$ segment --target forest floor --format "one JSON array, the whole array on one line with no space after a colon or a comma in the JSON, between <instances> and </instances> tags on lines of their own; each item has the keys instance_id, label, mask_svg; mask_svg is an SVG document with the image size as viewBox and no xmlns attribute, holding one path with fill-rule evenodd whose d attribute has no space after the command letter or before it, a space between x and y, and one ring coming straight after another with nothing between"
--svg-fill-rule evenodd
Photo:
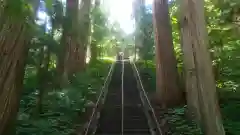
<instances>
[{"instance_id":1,"label":"forest floor","mask_svg":"<svg viewBox=\"0 0 240 135\"><path fill-rule=\"evenodd\" d=\"M219 100L223 121L224 126L226 133L226 135L240 135L240 116L239 118L240 110L240 91L237 90L230 87L226 87L224 88L218 88L219 96ZM193 121L189 120L186 114L186 106L176 108L172 108L168 110L167 120L170 125L172 134L175 135L200 135L204 134L201 131ZM147 62L143 62L137 63L141 75L143 80L144 85L146 90L149 90L149 94L155 90L156 83L156 79L155 64L152 63L152 61L145 61Z\"/></svg>"}]
</instances>

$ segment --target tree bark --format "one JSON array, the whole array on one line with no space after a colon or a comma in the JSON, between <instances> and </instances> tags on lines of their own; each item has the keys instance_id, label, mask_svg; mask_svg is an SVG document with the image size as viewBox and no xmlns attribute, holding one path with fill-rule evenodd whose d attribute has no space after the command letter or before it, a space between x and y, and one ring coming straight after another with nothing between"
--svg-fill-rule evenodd
<instances>
[{"instance_id":1,"label":"tree bark","mask_svg":"<svg viewBox=\"0 0 240 135\"><path fill-rule=\"evenodd\" d=\"M86 55L86 47L89 42L89 39L88 39L90 31L90 14L91 0L82 0L81 3L80 10L79 7L79 0L67 0L67 16L65 20L64 29L61 43L62 45L61 54L60 54L58 59L59 63L58 69L59 73L57 73L61 75L61 80L56 83L66 84L68 79L68 76L72 74L80 71L84 68Z\"/></svg>"},{"instance_id":2,"label":"tree bark","mask_svg":"<svg viewBox=\"0 0 240 135\"><path fill-rule=\"evenodd\" d=\"M61 47L58 55L57 72L56 88L61 88L67 85L69 75L75 72L74 69L75 71L74 67L77 65L79 65L75 59L74 55L79 53L78 51L79 46L78 39L78 22L79 24L78 17L78 10L79 0L67 0L66 16L63 23L63 34L61 40Z\"/></svg>"},{"instance_id":3,"label":"tree bark","mask_svg":"<svg viewBox=\"0 0 240 135\"><path fill-rule=\"evenodd\" d=\"M48 82L50 77L48 75L48 70L50 59L50 55L49 48L47 46L43 46L41 51L40 57L37 77L38 77L38 94L36 103L36 107L35 111L33 115L34 118L37 118L42 112L42 102L44 97L45 91L47 88Z\"/></svg>"},{"instance_id":4,"label":"tree bark","mask_svg":"<svg viewBox=\"0 0 240 135\"><path fill-rule=\"evenodd\" d=\"M20 99L23 83L24 71L25 59L27 52L27 47L28 41L26 37L27 35L27 29L24 21L13 19L13 17L9 17L3 19L7 19L5 20L4 24L0 24L0 38L0 124L0 135L10 135L15 134L14 125L15 127L15 121L17 117L17 114L19 106ZM20 18L23 19L25 18Z\"/></svg>"},{"instance_id":5,"label":"tree bark","mask_svg":"<svg viewBox=\"0 0 240 135\"><path fill-rule=\"evenodd\" d=\"M216 88L212 69L212 65L210 57L210 54L208 50L208 44L206 26L204 16L204 0L185 0L181 2L181 29L183 46L184 58L184 63L186 68L187 76L187 82L186 82L188 97L188 104L191 111L195 114L196 118L200 123L204 130L204 134L209 135L225 135L225 132L222 123L216 92Z\"/></svg>"},{"instance_id":6,"label":"tree bark","mask_svg":"<svg viewBox=\"0 0 240 135\"><path fill-rule=\"evenodd\" d=\"M179 81L177 67L177 62L175 57L172 39L172 32L171 34L172 29L170 23L169 11L168 6L168 0L154 0L153 7L153 19L155 31L156 53L156 59L157 87L157 94L159 98L160 103L164 104L167 106L172 106L179 105L183 100L182 92L180 89L179 85Z\"/></svg>"},{"instance_id":7,"label":"tree bark","mask_svg":"<svg viewBox=\"0 0 240 135\"><path fill-rule=\"evenodd\" d=\"M62 88L63 86L63 77L65 69L64 62L65 55L67 51L66 52L67 45L66 45L67 29L67 19L65 19L63 23L63 31L60 43L60 46L57 58L56 74L56 77L57 75L55 82L55 88L58 89Z\"/></svg>"},{"instance_id":8,"label":"tree bark","mask_svg":"<svg viewBox=\"0 0 240 135\"><path fill-rule=\"evenodd\" d=\"M97 59L98 55L98 51L97 48L98 50L97 46L96 41L91 41L91 63L94 63Z\"/></svg>"},{"instance_id":9,"label":"tree bark","mask_svg":"<svg viewBox=\"0 0 240 135\"><path fill-rule=\"evenodd\" d=\"M97 59L98 55L98 53L99 55L97 46L98 44L97 39L93 39L91 42L90 48L91 50L91 61L89 62L94 63ZM99 12L100 8L100 0L95 0L95 4L93 12ZM95 32L95 26L93 25L97 25L97 20L102 16L99 16L93 15L93 19L92 20L93 24L92 25L94 26L92 26Z\"/></svg>"},{"instance_id":10,"label":"tree bark","mask_svg":"<svg viewBox=\"0 0 240 135\"><path fill-rule=\"evenodd\" d=\"M145 51L144 50L141 54L141 50L146 49L142 46L144 46L143 42L144 38L143 31L144 28L142 26L142 20L143 20L142 18L145 11L144 7L145 5L145 0L134 0L133 3L133 10L135 22L136 28L134 36L135 36L135 49L134 47L135 51L134 51L136 54L136 49L137 47L140 51L140 53L139 54L142 59L146 58L143 56L146 54L142 54L145 53L147 52Z\"/></svg>"},{"instance_id":11,"label":"tree bark","mask_svg":"<svg viewBox=\"0 0 240 135\"><path fill-rule=\"evenodd\" d=\"M81 7L79 11L79 17L80 25L79 31L83 31L85 32L81 32L79 36L80 46L81 46L80 49L81 49L80 52L81 54L79 55L80 61L82 67L81 67L82 69L85 68L86 60L86 56L87 46L89 45L90 41L91 28L90 21L90 16L91 6L92 0L82 0L81 3Z\"/></svg>"}]
</instances>

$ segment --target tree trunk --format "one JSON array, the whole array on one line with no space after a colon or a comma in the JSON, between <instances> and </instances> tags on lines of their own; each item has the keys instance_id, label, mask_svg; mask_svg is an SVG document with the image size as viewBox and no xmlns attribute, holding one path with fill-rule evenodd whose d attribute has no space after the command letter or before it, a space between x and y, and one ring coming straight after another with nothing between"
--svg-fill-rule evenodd
<instances>
[{"instance_id":1,"label":"tree trunk","mask_svg":"<svg viewBox=\"0 0 240 135\"><path fill-rule=\"evenodd\" d=\"M86 51L87 51L86 47L82 46L80 48L80 53L78 54L79 64L80 62L80 67L78 68L85 69L86 65ZM89 43L89 42L88 41L88 43Z\"/></svg>"},{"instance_id":2,"label":"tree trunk","mask_svg":"<svg viewBox=\"0 0 240 135\"><path fill-rule=\"evenodd\" d=\"M62 37L62 42L61 40L62 46L61 53L59 56L58 60L59 65L58 69L60 76L61 74L60 80L56 83L64 85L60 87L64 87L68 80L68 76L72 74L80 71L84 68L86 55L86 46L89 42L88 38L89 36L90 30L89 25L90 27L90 18L89 14L90 14L91 1L89 0L81 1L81 6L80 10L78 7L79 0L67 0L67 16L65 20L63 36Z\"/></svg>"},{"instance_id":3,"label":"tree trunk","mask_svg":"<svg viewBox=\"0 0 240 135\"><path fill-rule=\"evenodd\" d=\"M174 52L171 29L169 13L168 6L168 0L154 0L153 7L153 19L155 30L156 53L156 59L157 87L157 94L159 98L160 103L164 104L167 106L172 106L179 105L183 100L182 92L180 89L179 85L179 81L177 67L177 63Z\"/></svg>"},{"instance_id":4,"label":"tree trunk","mask_svg":"<svg viewBox=\"0 0 240 135\"><path fill-rule=\"evenodd\" d=\"M187 113L190 118L194 118L199 124L201 117L201 116L199 108L199 99L197 91L197 77L195 63L193 57L188 57L192 55L193 55L193 48L185 45L189 44L191 41L191 39L187 36L188 32L186 31L180 31L182 32L181 37L182 41L183 59L185 67L185 84L186 94L188 109Z\"/></svg>"},{"instance_id":5,"label":"tree trunk","mask_svg":"<svg viewBox=\"0 0 240 135\"><path fill-rule=\"evenodd\" d=\"M97 39L93 39L91 42L90 48L91 50L91 61L89 62L93 63L97 60L98 54L99 54L97 46L98 44L96 43L98 43ZM100 0L95 0L95 6L93 12L99 12L100 6ZM95 26L93 25L97 25L97 20L102 16L99 16L93 15L93 19L92 23L93 22L92 26L95 32Z\"/></svg>"},{"instance_id":6,"label":"tree trunk","mask_svg":"<svg viewBox=\"0 0 240 135\"><path fill-rule=\"evenodd\" d=\"M188 104L191 110L195 115L197 120L200 122L206 135L226 135L223 127L218 104L216 92L216 88L212 69L212 65L210 57L210 54L208 50L208 45L207 34L204 16L204 0L185 0L181 2L181 13L182 11L181 20L181 27L183 45L184 59L184 63L186 68L187 76L187 82L186 82L188 97Z\"/></svg>"},{"instance_id":7,"label":"tree trunk","mask_svg":"<svg viewBox=\"0 0 240 135\"><path fill-rule=\"evenodd\" d=\"M143 31L142 22L143 18L142 20L143 13L145 12L145 9L143 8L145 4L145 1L143 0L134 0L133 3L133 10L135 22L136 28L134 36L135 36L135 51L136 53L136 48L139 48L140 52L139 54L142 59L146 58L144 56L146 52L147 51L140 51L144 49L143 45L144 46L143 42L144 38Z\"/></svg>"},{"instance_id":8,"label":"tree trunk","mask_svg":"<svg viewBox=\"0 0 240 135\"><path fill-rule=\"evenodd\" d=\"M36 103L36 108L34 113L33 115L36 119L42 112L42 103L45 91L47 89L47 85L50 77L48 75L48 70L50 58L50 54L49 49L47 46L44 46L43 45L42 50L39 62L40 62L39 64L38 73L37 78L38 76L38 95Z\"/></svg>"},{"instance_id":9,"label":"tree trunk","mask_svg":"<svg viewBox=\"0 0 240 135\"><path fill-rule=\"evenodd\" d=\"M89 38L91 33L90 16L91 6L92 0L82 0L81 3L81 7L83 8L80 8L79 12L79 16L80 26L79 24L80 28L79 31L83 31L85 32L81 32L79 36L80 44L81 45L80 50L81 48L80 53L81 53L80 56L81 65L80 65L82 69L85 67L86 61L86 56L87 46L88 46L90 42L90 38Z\"/></svg>"},{"instance_id":10,"label":"tree trunk","mask_svg":"<svg viewBox=\"0 0 240 135\"><path fill-rule=\"evenodd\" d=\"M92 41L91 44L91 63L93 63L97 60L98 52L97 48L98 50L97 46L96 41Z\"/></svg>"},{"instance_id":11,"label":"tree trunk","mask_svg":"<svg viewBox=\"0 0 240 135\"><path fill-rule=\"evenodd\" d=\"M0 135L10 135L15 134L14 125L15 127L15 122L17 115L23 83L25 59L27 52L26 53L28 41L26 37L27 31L24 21L18 20L13 19L14 17L3 18L3 16L0 16L0 20L3 19L5 20L3 24L0 24L0 124ZM25 18L21 18L22 20Z\"/></svg>"},{"instance_id":12,"label":"tree trunk","mask_svg":"<svg viewBox=\"0 0 240 135\"><path fill-rule=\"evenodd\" d=\"M78 6L79 0L67 0L67 4L66 17L64 20L63 27L63 34L61 40L61 47L58 55L57 72L56 88L61 88L67 85L68 79L69 74L75 73L74 68L77 64L78 65L75 59L74 55L77 54L78 54L79 47L78 40L78 21L79 23L77 16L78 18Z\"/></svg>"},{"instance_id":13,"label":"tree trunk","mask_svg":"<svg viewBox=\"0 0 240 135\"><path fill-rule=\"evenodd\" d=\"M41 87L42 83L43 73L43 68L44 64L43 66L44 54L44 45L40 50L40 54L39 58L40 57L38 61L39 61L39 64L37 68L37 73L38 85L37 90L38 88L38 95L36 101L36 107L35 111L34 111L32 116L35 118L35 117L39 116L39 114L41 111L42 95L42 88L41 90L42 86Z\"/></svg>"},{"instance_id":14,"label":"tree trunk","mask_svg":"<svg viewBox=\"0 0 240 135\"><path fill-rule=\"evenodd\" d=\"M68 26L69 36L68 34L66 45L67 43L67 52L65 56L65 63L64 61L65 71L67 75L69 75L74 73L80 70L75 67L79 65L79 61L77 58L77 57L79 54L79 46L80 46L78 38L79 36L78 27L79 23L78 16L79 4L79 0L67 0L67 5L68 13L67 13L69 18L68 19L70 25Z\"/></svg>"}]
</instances>

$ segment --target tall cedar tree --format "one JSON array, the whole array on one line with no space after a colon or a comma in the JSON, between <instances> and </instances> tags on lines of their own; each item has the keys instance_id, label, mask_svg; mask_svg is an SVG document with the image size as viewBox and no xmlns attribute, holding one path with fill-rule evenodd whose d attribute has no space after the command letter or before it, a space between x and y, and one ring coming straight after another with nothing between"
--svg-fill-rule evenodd
<instances>
[{"instance_id":1,"label":"tall cedar tree","mask_svg":"<svg viewBox=\"0 0 240 135\"><path fill-rule=\"evenodd\" d=\"M86 47L89 42L88 38L90 33L90 16L91 0L82 0L79 7L79 0L67 0L67 8L66 17L63 26L63 34L61 40L61 50L58 57L58 67L57 65L58 74L57 87L63 87L59 84L65 85L68 79L68 76L72 74L82 70L83 69L85 65L86 53Z\"/></svg>"},{"instance_id":2,"label":"tall cedar tree","mask_svg":"<svg viewBox=\"0 0 240 135\"><path fill-rule=\"evenodd\" d=\"M23 1L19 0L2 0L0 8L0 67L0 124L0 135L10 135L15 134L14 126L17 115L18 109L19 107L20 97L23 87L24 68L27 51L27 44L29 44L29 27L26 22L26 21L31 19L29 10L23 5Z\"/></svg>"},{"instance_id":3,"label":"tall cedar tree","mask_svg":"<svg viewBox=\"0 0 240 135\"><path fill-rule=\"evenodd\" d=\"M191 110L202 127L205 135L225 135L225 133L222 122L219 107L216 93L216 89L214 77L212 69L212 65L208 48L207 32L206 27L204 15L204 0L185 0L181 2L181 26L182 42L183 42L182 46L184 54L184 61L186 72L186 86L188 95L188 104Z\"/></svg>"},{"instance_id":4,"label":"tall cedar tree","mask_svg":"<svg viewBox=\"0 0 240 135\"><path fill-rule=\"evenodd\" d=\"M174 52L172 37L172 29L170 23L169 11L168 6L168 0L154 0L153 7L153 20L155 32L156 54L157 81L156 83L158 100L164 105L169 106L173 106L177 105L182 102L182 92L180 89L179 85L179 81L177 67L177 63Z\"/></svg>"}]
</instances>

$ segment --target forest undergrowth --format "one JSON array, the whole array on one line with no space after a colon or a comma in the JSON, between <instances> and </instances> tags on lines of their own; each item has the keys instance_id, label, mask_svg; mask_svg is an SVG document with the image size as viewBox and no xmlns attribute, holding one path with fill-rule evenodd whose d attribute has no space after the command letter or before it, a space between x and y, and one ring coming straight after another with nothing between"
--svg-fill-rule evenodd
<instances>
[{"instance_id":1,"label":"forest undergrowth","mask_svg":"<svg viewBox=\"0 0 240 135\"><path fill-rule=\"evenodd\" d=\"M222 76L216 82L219 97L219 101L223 120L225 130L227 135L239 135L240 133L240 120L238 116L239 116L240 110L240 100L239 102L240 96L239 97L240 93L239 94L240 89L237 84L240 84L240 81L238 81L237 76L240 75L236 73L237 69L235 69L235 74L229 77L230 76ZM168 122L170 125L170 132L174 135L203 135L203 134L200 129L195 122L190 119L187 115L187 106L185 105L181 107L172 108L168 109L166 118ZM144 85L145 89L150 93L154 92L154 91L156 87L156 79L155 64L151 61L141 61L137 63ZM220 88L219 87L219 86L225 84L225 85Z\"/></svg>"},{"instance_id":2,"label":"forest undergrowth","mask_svg":"<svg viewBox=\"0 0 240 135\"><path fill-rule=\"evenodd\" d=\"M91 104L95 101L100 90L111 65L111 62L105 60L96 62L88 66L84 72L81 72L73 76L70 80L69 85L65 88L61 90L57 89L47 89L44 94L43 101L41 105L42 109L38 117L34 116L36 105L37 94L36 85L36 76L35 71L30 68L26 69L24 84L25 88L24 93L21 100L20 108L17 121L17 135L65 135L74 134L77 128L81 127L84 121L82 117L85 116L86 109L87 105Z\"/></svg>"}]
</instances>

